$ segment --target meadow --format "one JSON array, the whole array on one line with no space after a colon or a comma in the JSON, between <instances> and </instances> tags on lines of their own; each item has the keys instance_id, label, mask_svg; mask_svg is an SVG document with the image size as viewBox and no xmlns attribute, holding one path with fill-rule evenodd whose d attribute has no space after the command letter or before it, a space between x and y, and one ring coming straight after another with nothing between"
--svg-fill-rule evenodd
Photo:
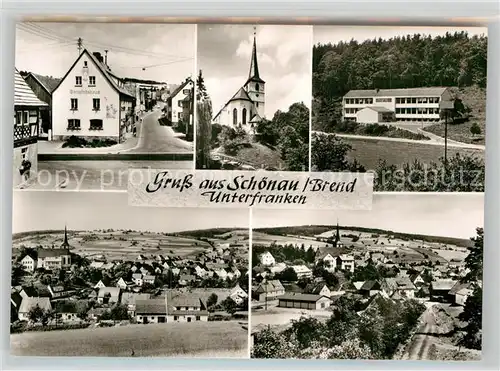
<instances>
[{"instance_id":1,"label":"meadow","mask_svg":"<svg viewBox=\"0 0 500 371\"><path fill-rule=\"evenodd\" d=\"M367 139L359 138L345 137L341 139L351 145L353 150L348 154L349 160L356 160L368 170L372 170L376 169L380 160L384 160L390 165L400 166L406 163L411 163L417 160L425 164L435 163L439 163L440 158L444 157L444 146L427 144L423 142L419 142L415 141L415 143L407 142L386 141L377 139ZM484 151L473 149L448 147L448 157L450 158L458 153L461 155L473 155L484 160Z\"/></svg>"},{"instance_id":2,"label":"meadow","mask_svg":"<svg viewBox=\"0 0 500 371\"><path fill-rule=\"evenodd\" d=\"M219 357L246 356L248 344L248 331L245 324L235 321L215 322L170 323L162 324L134 325L116 327L42 332L28 332L11 335L11 354L18 356L93 356L130 357L133 351L135 357Z\"/></svg>"}]
</instances>

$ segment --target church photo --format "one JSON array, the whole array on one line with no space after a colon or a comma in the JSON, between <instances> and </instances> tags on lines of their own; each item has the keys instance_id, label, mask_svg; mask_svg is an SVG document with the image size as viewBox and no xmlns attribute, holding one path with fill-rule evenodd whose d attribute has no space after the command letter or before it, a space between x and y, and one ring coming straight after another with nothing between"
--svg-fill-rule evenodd
<instances>
[{"instance_id":1,"label":"church photo","mask_svg":"<svg viewBox=\"0 0 500 371\"><path fill-rule=\"evenodd\" d=\"M243 25L221 25L205 24L198 26L197 67L198 74L196 81L197 103L196 168L201 169L309 171L310 107L311 98L312 32L311 26Z\"/></svg>"}]
</instances>

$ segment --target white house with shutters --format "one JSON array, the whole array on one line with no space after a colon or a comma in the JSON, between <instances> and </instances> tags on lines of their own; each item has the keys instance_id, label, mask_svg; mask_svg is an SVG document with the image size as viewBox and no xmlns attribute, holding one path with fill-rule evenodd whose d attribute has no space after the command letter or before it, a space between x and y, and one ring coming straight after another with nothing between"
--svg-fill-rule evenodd
<instances>
[{"instance_id":1,"label":"white house with shutters","mask_svg":"<svg viewBox=\"0 0 500 371\"><path fill-rule=\"evenodd\" d=\"M136 99L132 94L125 89L125 83L112 72L106 61L99 52L92 53L85 49L69 69L52 93L52 103L53 135L54 140L65 140L71 136L84 137L88 139L110 139L120 142L126 133L132 132L131 122L134 118L133 109L135 105Z\"/></svg>"}]
</instances>

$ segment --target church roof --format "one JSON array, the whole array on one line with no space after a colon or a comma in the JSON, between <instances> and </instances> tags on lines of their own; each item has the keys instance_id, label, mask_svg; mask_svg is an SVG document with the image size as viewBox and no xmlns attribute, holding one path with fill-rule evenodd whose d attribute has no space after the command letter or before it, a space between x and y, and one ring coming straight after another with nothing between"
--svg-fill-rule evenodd
<instances>
[{"instance_id":1,"label":"church roof","mask_svg":"<svg viewBox=\"0 0 500 371\"><path fill-rule=\"evenodd\" d=\"M252 52L252 53L250 69L249 73L249 77L247 81L247 84L250 80L251 81L263 83L265 82L260 78L258 64L257 54L256 43L256 38L254 33L253 47Z\"/></svg>"},{"instance_id":2,"label":"church roof","mask_svg":"<svg viewBox=\"0 0 500 371\"><path fill-rule=\"evenodd\" d=\"M248 101L254 103L246 91L242 86L226 103L214 117L214 121L221 113L231 102L241 100Z\"/></svg>"},{"instance_id":3,"label":"church roof","mask_svg":"<svg viewBox=\"0 0 500 371\"><path fill-rule=\"evenodd\" d=\"M244 88L242 86L237 92L228 102L239 100L246 100L252 102L252 100Z\"/></svg>"}]
</instances>

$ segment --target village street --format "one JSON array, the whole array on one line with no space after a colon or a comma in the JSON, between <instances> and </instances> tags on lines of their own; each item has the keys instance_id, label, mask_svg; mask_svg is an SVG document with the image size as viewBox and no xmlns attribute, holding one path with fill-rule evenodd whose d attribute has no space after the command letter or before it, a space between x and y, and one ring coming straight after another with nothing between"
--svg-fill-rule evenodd
<instances>
[{"instance_id":1,"label":"village street","mask_svg":"<svg viewBox=\"0 0 500 371\"><path fill-rule=\"evenodd\" d=\"M158 119L161 114L160 108L144 116L143 121L138 132L138 143L136 147L122 152L129 153L178 153L193 152L193 144L179 138L177 134L169 127L160 125Z\"/></svg>"}]
</instances>

